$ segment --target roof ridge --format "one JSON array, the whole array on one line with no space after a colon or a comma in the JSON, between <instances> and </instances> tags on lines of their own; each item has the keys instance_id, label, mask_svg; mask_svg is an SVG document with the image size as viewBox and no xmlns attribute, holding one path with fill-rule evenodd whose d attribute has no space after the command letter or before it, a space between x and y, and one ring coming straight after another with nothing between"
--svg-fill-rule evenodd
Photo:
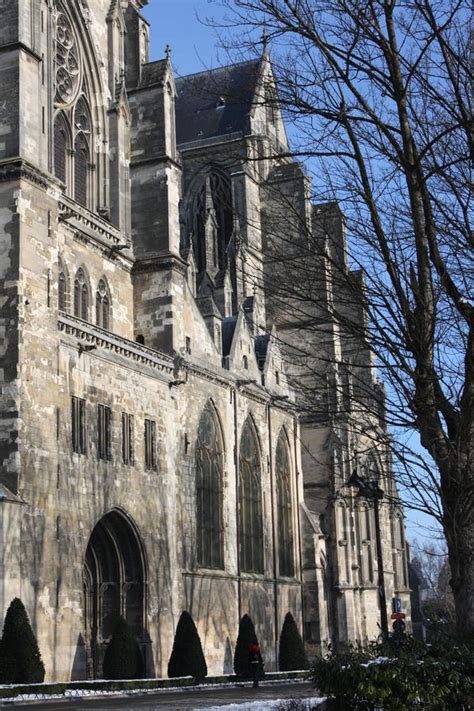
<instances>
[{"instance_id":1,"label":"roof ridge","mask_svg":"<svg viewBox=\"0 0 474 711\"><path fill-rule=\"evenodd\" d=\"M185 79L201 75L209 74L217 71L253 64L251 63L259 64L262 60L262 56L258 59L247 60L240 62L225 65L211 69L203 70L199 72L178 76L177 75L175 81L178 82Z\"/></svg>"}]
</instances>

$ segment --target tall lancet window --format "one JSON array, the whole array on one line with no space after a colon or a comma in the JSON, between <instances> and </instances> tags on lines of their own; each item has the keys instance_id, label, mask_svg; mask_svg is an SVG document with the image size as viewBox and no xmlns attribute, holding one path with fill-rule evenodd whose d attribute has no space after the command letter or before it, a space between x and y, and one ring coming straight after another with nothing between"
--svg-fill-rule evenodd
<instances>
[{"instance_id":1,"label":"tall lancet window","mask_svg":"<svg viewBox=\"0 0 474 711\"><path fill-rule=\"evenodd\" d=\"M275 468L277 488L278 532L278 549L279 571L280 576L294 577L294 552L292 510L291 480L290 477L291 471L289 449L288 442L285 433L281 432L277 444L275 459Z\"/></svg>"},{"instance_id":2,"label":"tall lancet window","mask_svg":"<svg viewBox=\"0 0 474 711\"><path fill-rule=\"evenodd\" d=\"M96 321L97 325L107 330L110 330L110 297L107 285L104 279L101 279L98 284L96 296Z\"/></svg>"},{"instance_id":3,"label":"tall lancet window","mask_svg":"<svg viewBox=\"0 0 474 711\"><path fill-rule=\"evenodd\" d=\"M89 208L90 195L89 184L89 175L91 159L90 143L91 137L91 124L89 111L85 99L81 98L78 102L75 111L75 125L76 135L74 147L74 182L75 192L74 196L77 202Z\"/></svg>"},{"instance_id":4,"label":"tall lancet window","mask_svg":"<svg viewBox=\"0 0 474 711\"><path fill-rule=\"evenodd\" d=\"M70 138L68 125L63 113L61 111L55 119L54 128L54 172L56 177L64 183L67 184L67 168L68 152L70 149Z\"/></svg>"},{"instance_id":5,"label":"tall lancet window","mask_svg":"<svg viewBox=\"0 0 474 711\"><path fill-rule=\"evenodd\" d=\"M209 403L203 412L199 423L195 457L196 471L196 499L197 509L196 513L197 545L197 557L198 565L205 568L224 569L223 552L223 442L218 421L212 407Z\"/></svg>"},{"instance_id":6,"label":"tall lancet window","mask_svg":"<svg viewBox=\"0 0 474 711\"><path fill-rule=\"evenodd\" d=\"M89 310L89 291L86 276L84 270L81 268L77 271L74 283L74 314L75 316L84 320L88 320Z\"/></svg>"},{"instance_id":7,"label":"tall lancet window","mask_svg":"<svg viewBox=\"0 0 474 711\"><path fill-rule=\"evenodd\" d=\"M240 444L239 465L239 517L240 539L240 567L243 572L254 573L264 573L263 507L262 502L262 484L260 455L257 437L252 421L248 419L243 428Z\"/></svg>"},{"instance_id":8,"label":"tall lancet window","mask_svg":"<svg viewBox=\"0 0 474 711\"><path fill-rule=\"evenodd\" d=\"M224 270L227 266L227 248L233 232L233 221L232 190L230 181L226 175L220 172L215 171L209 174L197 193L192 207L190 231L195 235L195 253L197 257L197 262L199 273L214 265L207 264L206 255L206 227L211 219L216 223L217 231L215 249L207 250L208 255L212 253L212 258L219 270Z\"/></svg>"}]
</instances>

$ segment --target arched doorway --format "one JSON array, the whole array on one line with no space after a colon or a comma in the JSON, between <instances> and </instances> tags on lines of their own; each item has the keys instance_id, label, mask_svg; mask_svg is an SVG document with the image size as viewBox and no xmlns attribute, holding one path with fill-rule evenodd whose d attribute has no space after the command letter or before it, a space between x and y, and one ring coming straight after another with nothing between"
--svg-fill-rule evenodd
<instances>
[{"instance_id":1,"label":"arched doorway","mask_svg":"<svg viewBox=\"0 0 474 711\"><path fill-rule=\"evenodd\" d=\"M121 615L134 631L142 651L146 670L150 654L148 639L145 630L146 592L146 564L144 550L137 530L130 520L120 511L114 510L102 518L95 527L90 537L86 553L84 569L84 585L87 657L88 674L89 678L101 678L103 656L114 626L116 616Z\"/></svg>"}]
</instances>

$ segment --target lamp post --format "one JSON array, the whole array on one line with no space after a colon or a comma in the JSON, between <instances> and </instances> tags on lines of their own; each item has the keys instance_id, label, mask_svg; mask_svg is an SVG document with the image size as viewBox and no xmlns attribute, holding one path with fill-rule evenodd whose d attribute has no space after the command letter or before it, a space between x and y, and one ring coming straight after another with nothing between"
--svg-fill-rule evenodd
<instances>
[{"instance_id":1,"label":"lamp post","mask_svg":"<svg viewBox=\"0 0 474 711\"><path fill-rule=\"evenodd\" d=\"M385 589L383 557L381 535L379 503L384 495L384 491L379 487L376 481L367 482L359 476L356 468L347 482L347 486L358 488L358 495L373 500L374 505L376 543L376 550L378 573L378 586L382 635L384 639L388 639L388 623L386 597Z\"/></svg>"}]
</instances>

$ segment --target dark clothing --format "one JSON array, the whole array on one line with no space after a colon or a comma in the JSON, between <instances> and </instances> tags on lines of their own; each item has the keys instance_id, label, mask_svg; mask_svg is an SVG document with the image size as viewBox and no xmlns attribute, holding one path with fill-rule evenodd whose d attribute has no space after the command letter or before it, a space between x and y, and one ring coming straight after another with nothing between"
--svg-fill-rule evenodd
<instances>
[{"instance_id":1,"label":"dark clothing","mask_svg":"<svg viewBox=\"0 0 474 711\"><path fill-rule=\"evenodd\" d=\"M263 659L259 647L256 645L252 645L250 649L249 656L249 669L250 675L253 680L253 688L258 688L259 682L263 675Z\"/></svg>"}]
</instances>

